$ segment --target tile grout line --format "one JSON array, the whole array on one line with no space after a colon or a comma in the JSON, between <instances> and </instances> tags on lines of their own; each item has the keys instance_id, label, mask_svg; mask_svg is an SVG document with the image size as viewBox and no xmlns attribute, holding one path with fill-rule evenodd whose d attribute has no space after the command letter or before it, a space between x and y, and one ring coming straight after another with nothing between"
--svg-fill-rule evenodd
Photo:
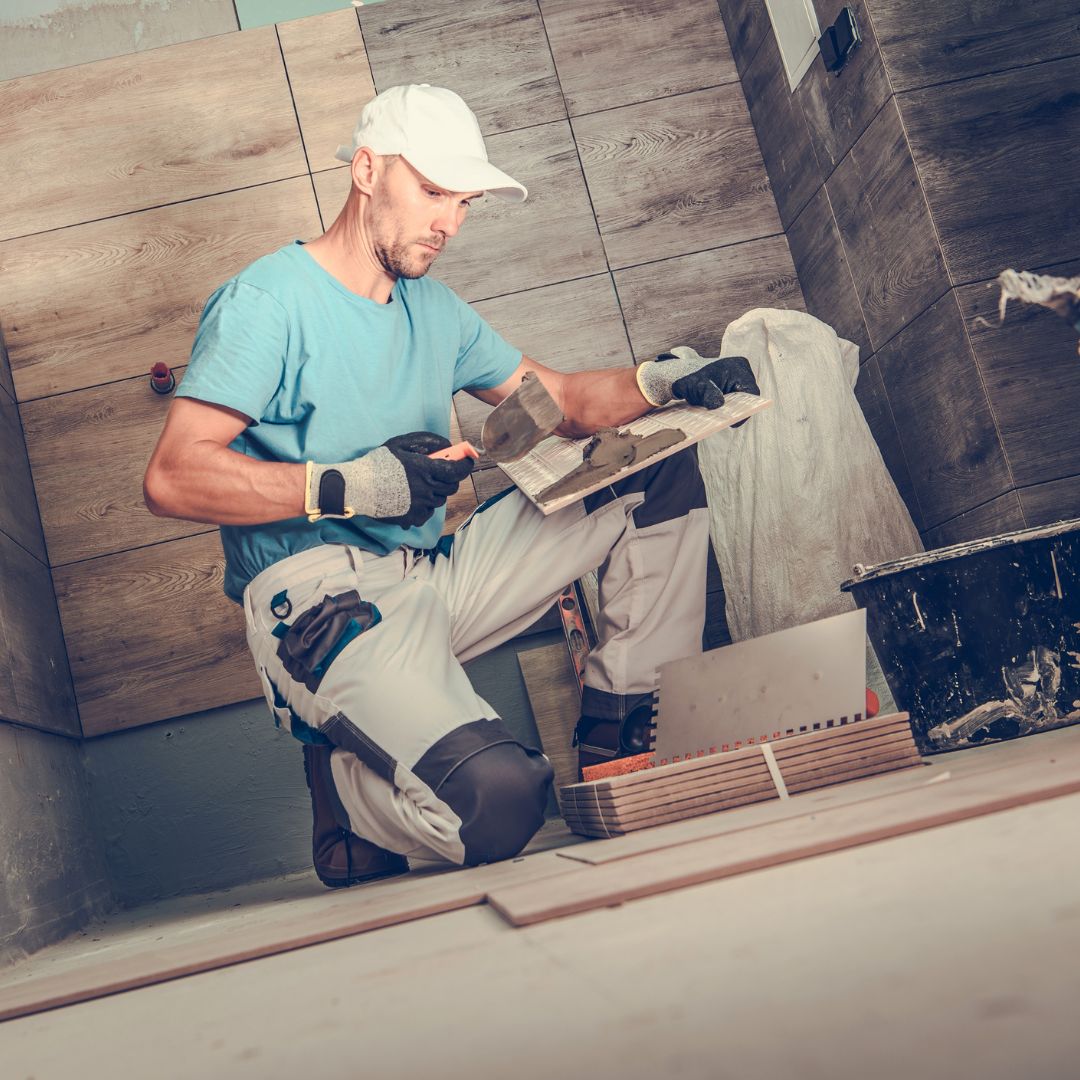
<instances>
[{"instance_id":1,"label":"tile grout line","mask_svg":"<svg viewBox=\"0 0 1080 1080\"><path fill-rule=\"evenodd\" d=\"M71 567L78 566L100 559L108 558L180 541L190 539L194 537L207 535L217 530L218 526L214 525L209 528L181 535L154 541L112 551L108 551L52 565L50 569L57 569L66 570Z\"/></svg>"},{"instance_id":2,"label":"tile grout line","mask_svg":"<svg viewBox=\"0 0 1080 1080\"><path fill-rule=\"evenodd\" d=\"M321 207L318 201L309 156L293 89L278 25L274 23L274 30L289 93L307 171L308 178L315 204L316 211L320 226L325 231Z\"/></svg>"}]
</instances>

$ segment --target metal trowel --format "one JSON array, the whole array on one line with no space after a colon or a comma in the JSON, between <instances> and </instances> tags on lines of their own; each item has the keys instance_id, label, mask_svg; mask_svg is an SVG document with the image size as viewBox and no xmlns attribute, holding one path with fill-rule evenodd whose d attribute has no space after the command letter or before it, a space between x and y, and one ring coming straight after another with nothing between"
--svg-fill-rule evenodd
<instances>
[{"instance_id":1,"label":"metal trowel","mask_svg":"<svg viewBox=\"0 0 1080 1080\"><path fill-rule=\"evenodd\" d=\"M500 463L518 460L551 434L564 419L562 412L535 372L527 372L519 386L489 414L482 428L481 438L483 449L494 462Z\"/></svg>"}]
</instances>

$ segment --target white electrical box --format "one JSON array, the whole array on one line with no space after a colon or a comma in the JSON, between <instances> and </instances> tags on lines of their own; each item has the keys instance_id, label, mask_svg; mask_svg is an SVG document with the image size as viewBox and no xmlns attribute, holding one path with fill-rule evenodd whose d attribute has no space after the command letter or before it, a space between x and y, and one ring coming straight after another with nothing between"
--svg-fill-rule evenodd
<instances>
[{"instance_id":1,"label":"white electrical box","mask_svg":"<svg viewBox=\"0 0 1080 1080\"><path fill-rule=\"evenodd\" d=\"M766 0L766 5L779 47L791 90L794 91L802 77L819 54L818 41L821 33L812 0Z\"/></svg>"}]
</instances>

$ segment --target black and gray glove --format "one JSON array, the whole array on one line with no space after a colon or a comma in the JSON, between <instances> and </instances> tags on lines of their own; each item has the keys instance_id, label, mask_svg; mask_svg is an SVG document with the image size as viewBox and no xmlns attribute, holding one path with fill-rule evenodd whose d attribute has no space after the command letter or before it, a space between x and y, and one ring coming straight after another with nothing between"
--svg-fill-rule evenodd
<instances>
[{"instance_id":1,"label":"black and gray glove","mask_svg":"<svg viewBox=\"0 0 1080 1080\"><path fill-rule=\"evenodd\" d=\"M677 399L684 399L690 404L712 409L723 406L725 394L739 392L759 395L760 391L747 358L735 356L712 359L703 358L689 347L678 347L677 351L660 354L655 360L642 362L637 369L637 381L642 394L651 405L658 407Z\"/></svg>"},{"instance_id":2,"label":"black and gray glove","mask_svg":"<svg viewBox=\"0 0 1080 1080\"><path fill-rule=\"evenodd\" d=\"M472 472L473 459L453 460L430 458L430 454L451 446L449 440L432 432L415 432L390 438L382 445L351 461L326 465L308 462L305 509L311 522L323 517L343 518L363 515L406 528L422 525L458 488L459 483Z\"/></svg>"}]
</instances>

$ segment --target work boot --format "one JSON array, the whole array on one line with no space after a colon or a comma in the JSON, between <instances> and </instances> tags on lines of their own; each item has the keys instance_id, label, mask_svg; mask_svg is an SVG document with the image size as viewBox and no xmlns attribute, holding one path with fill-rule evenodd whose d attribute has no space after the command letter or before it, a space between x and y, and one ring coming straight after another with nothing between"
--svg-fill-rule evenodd
<instances>
[{"instance_id":1,"label":"work boot","mask_svg":"<svg viewBox=\"0 0 1080 1080\"><path fill-rule=\"evenodd\" d=\"M311 795L313 814L313 864L319 880L329 888L344 887L407 872L409 868L405 857L385 850L351 832L333 781L330 766L331 746L305 744L303 748L306 781Z\"/></svg>"},{"instance_id":2,"label":"work boot","mask_svg":"<svg viewBox=\"0 0 1080 1080\"><path fill-rule=\"evenodd\" d=\"M644 701L631 709L622 721L582 715L575 729L572 745L577 747L579 771L589 766L620 758L650 752L652 741L652 730L654 725L652 696L650 694Z\"/></svg>"}]
</instances>

